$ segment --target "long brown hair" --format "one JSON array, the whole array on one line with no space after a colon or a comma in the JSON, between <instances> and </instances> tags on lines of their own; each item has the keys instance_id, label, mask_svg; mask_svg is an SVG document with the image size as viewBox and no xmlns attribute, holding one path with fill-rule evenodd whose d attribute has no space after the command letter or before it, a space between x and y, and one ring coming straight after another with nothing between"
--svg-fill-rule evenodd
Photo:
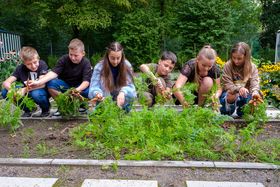
<instances>
[{"instance_id":1,"label":"long brown hair","mask_svg":"<svg viewBox=\"0 0 280 187\"><path fill-rule=\"evenodd\" d=\"M128 76L131 76L132 78L132 69L129 68L125 63L125 56L122 45L118 42L113 42L106 48L106 52L103 58L103 68L101 71L101 79L104 83L105 85L105 89L110 92L111 92L117 89L118 90L122 87L127 85ZM109 55L111 51L117 52L122 51L122 56L121 61L118 65L118 68L119 72L117 77L116 84L114 82L112 73L110 67Z\"/></svg>"},{"instance_id":2,"label":"long brown hair","mask_svg":"<svg viewBox=\"0 0 280 187\"><path fill-rule=\"evenodd\" d=\"M230 61L232 66L234 67L235 65L232 61L232 54L237 52L238 53L243 54L245 58L245 62L243 68L244 69L243 72L244 82L247 82L251 75L252 67L251 56L251 52L250 48L248 44L244 42L237 42L232 48L230 54Z\"/></svg>"}]
</instances>

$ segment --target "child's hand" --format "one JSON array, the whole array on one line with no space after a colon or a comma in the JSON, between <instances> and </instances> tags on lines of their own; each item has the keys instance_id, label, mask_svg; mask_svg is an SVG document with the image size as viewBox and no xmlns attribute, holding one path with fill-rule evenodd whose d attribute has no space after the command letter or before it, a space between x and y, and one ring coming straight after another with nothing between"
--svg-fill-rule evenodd
<instances>
[{"instance_id":1,"label":"child's hand","mask_svg":"<svg viewBox=\"0 0 280 187\"><path fill-rule=\"evenodd\" d=\"M96 93L96 96L95 97L97 101L101 101L105 99L104 98L102 94L100 93Z\"/></svg>"},{"instance_id":2,"label":"child's hand","mask_svg":"<svg viewBox=\"0 0 280 187\"><path fill-rule=\"evenodd\" d=\"M163 84L162 83L160 78L157 78L156 81L156 85L155 86L157 87L161 90L165 89L164 88Z\"/></svg>"},{"instance_id":3,"label":"child's hand","mask_svg":"<svg viewBox=\"0 0 280 187\"><path fill-rule=\"evenodd\" d=\"M39 86L41 86L41 84L39 80L30 80L25 83L27 87L31 88L35 88Z\"/></svg>"},{"instance_id":4,"label":"child's hand","mask_svg":"<svg viewBox=\"0 0 280 187\"><path fill-rule=\"evenodd\" d=\"M121 109L124 104L125 100L125 96L124 92L119 92L118 96L117 97L117 104Z\"/></svg>"},{"instance_id":5,"label":"child's hand","mask_svg":"<svg viewBox=\"0 0 280 187\"><path fill-rule=\"evenodd\" d=\"M172 98L172 94L170 90L166 89L162 91L162 94L165 99L171 99Z\"/></svg>"},{"instance_id":6,"label":"child's hand","mask_svg":"<svg viewBox=\"0 0 280 187\"><path fill-rule=\"evenodd\" d=\"M21 88L17 90L17 94L22 95L20 96L24 96L27 92L27 87L23 87L25 88Z\"/></svg>"},{"instance_id":7,"label":"child's hand","mask_svg":"<svg viewBox=\"0 0 280 187\"><path fill-rule=\"evenodd\" d=\"M189 103L185 101L184 102L182 105L183 108L188 108L189 107Z\"/></svg>"},{"instance_id":8,"label":"child's hand","mask_svg":"<svg viewBox=\"0 0 280 187\"><path fill-rule=\"evenodd\" d=\"M241 89L240 87L239 94L239 95L245 98L247 98L248 93L249 95L249 90L246 88L242 87Z\"/></svg>"}]
</instances>

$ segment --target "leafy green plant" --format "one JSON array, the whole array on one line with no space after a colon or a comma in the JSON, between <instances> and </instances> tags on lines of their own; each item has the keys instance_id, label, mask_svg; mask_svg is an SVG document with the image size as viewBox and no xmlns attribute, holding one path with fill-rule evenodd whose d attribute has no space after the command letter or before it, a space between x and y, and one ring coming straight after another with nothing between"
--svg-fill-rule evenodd
<instances>
[{"instance_id":1,"label":"leafy green plant","mask_svg":"<svg viewBox=\"0 0 280 187\"><path fill-rule=\"evenodd\" d=\"M265 122L264 116L260 115L250 122L247 127L239 129L233 128L225 130L220 126L230 117L217 114L211 110L206 108L191 106L178 113L175 109L158 106L149 109L144 107L143 110L137 112L133 110L127 114L117 107L115 103L109 97L97 107L89 117L90 122L75 128L70 132L75 145L82 149L90 150L93 158L111 159L142 160L181 160L185 159L206 160L226 160L239 161L250 160L259 161L279 163L279 151L278 147L265 154L265 144L270 147L280 142L280 140L262 141L257 140L257 135L261 132L262 128L258 121ZM248 149L252 143L256 149ZM102 153L98 154L99 150Z\"/></svg>"},{"instance_id":2,"label":"leafy green plant","mask_svg":"<svg viewBox=\"0 0 280 187\"><path fill-rule=\"evenodd\" d=\"M264 96L268 103L278 108L280 108L280 89L279 85L280 79L280 72L279 74L280 69L280 65L279 61L277 64L272 64L270 61L270 63L263 65L259 68L260 75L261 81L261 89Z\"/></svg>"},{"instance_id":3,"label":"leafy green plant","mask_svg":"<svg viewBox=\"0 0 280 187\"><path fill-rule=\"evenodd\" d=\"M13 131L20 127L20 123L21 109L24 106L30 109L31 111L35 106L35 102L31 99L27 96L29 95L21 96L21 95L17 93L18 89L15 84L12 84L11 88L8 93L7 95L7 99L5 100L1 100L0 103L0 127L8 128L8 127Z\"/></svg>"},{"instance_id":4,"label":"leafy green plant","mask_svg":"<svg viewBox=\"0 0 280 187\"><path fill-rule=\"evenodd\" d=\"M82 104L84 104L84 106L87 106L85 99L80 95L76 92L74 88L68 90L64 93L59 94L55 99L58 109L62 116L66 118L75 116L79 116L79 109Z\"/></svg>"},{"instance_id":5,"label":"leafy green plant","mask_svg":"<svg viewBox=\"0 0 280 187\"><path fill-rule=\"evenodd\" d=\"M47 57L47 63L49 67L49 68L53 68L56 64L58 60L58 57L53 55L51 55Z\"/></svg>"},{"instance_id":6,"label":"leafy green plant","mask_svg":"<svg viewBox=\"0 0 280 187\"><path fill-rule=\"evenodd\" d=\"M20 62L20 61L17 55L11 55L8 57L0 60L0 83L1 83L9 77L15 69L16 67Z\"/></svg>"}]
</instances>

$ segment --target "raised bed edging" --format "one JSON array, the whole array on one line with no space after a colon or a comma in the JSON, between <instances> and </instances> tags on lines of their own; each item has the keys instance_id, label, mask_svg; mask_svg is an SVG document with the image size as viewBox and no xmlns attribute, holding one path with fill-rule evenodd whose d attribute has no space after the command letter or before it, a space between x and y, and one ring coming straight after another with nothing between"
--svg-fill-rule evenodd
<instances>
[{"instance_id":1,"label":"raised bed edging","mask_svg":"<svg viewBox=\"0 0 280 187\"><path fill-rule=\"evenodd\" d=\"M249 169L272 170L276 170L280 169L280 166L272 164L266 163L239 162L230 162L196 161L137 161L115 160L97 160L75 159L38 159L10 158L0 158L0 165L23 166L37 165L46 166L58 166L62 165L69 166L98 166L111 165L116 164L121 167L173 167L179 168L177 167L184 168L206 168L239 169Z\"/></svg>"}]
</instances>

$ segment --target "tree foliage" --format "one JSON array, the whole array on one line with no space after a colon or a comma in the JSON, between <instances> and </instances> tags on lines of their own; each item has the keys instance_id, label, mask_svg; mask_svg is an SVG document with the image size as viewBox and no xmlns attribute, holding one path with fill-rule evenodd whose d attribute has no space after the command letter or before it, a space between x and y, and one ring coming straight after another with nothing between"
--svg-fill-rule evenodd
<instances>
[{"instance_id":1,"label":"tree foliage","mask_svg":"<svg viewBox=\"0 0 280 187\"><path fill-rule=\"evenodd\" d=\"M250 43L258 38L260 25L259 19L260 11L260 5L251 0L239 0L233 1L211 0L207 1L199 0L195 1L183 0L110 0L106 1L100 0L63 0L59 1L47 0L38 1L16 0L10 1L1 1L1 5L8 8L1 9L0 16L0 28L10 31L20 33L24 40L23 45L30 45L37 48L42 58L46 59L47 55L61 55L67 51L67 44L73 37L77 37L83 40L86 46L86 50L90 57L94 53L103 53L106 45L114 40L118 40L125 46L126 54L129 60L137 66L141 63L152 61L158 58L160 51L165 50L170 50L176 53L181 62L193 57L204 44L209 43L215 48L222 57L225 57L231 45L237 41L244 41ZM271 47L274 43L275 33L279 27L277 15L279 14L279 2L271 0L262 0L263 9L262 22L265 33L262 36L262 42L263 46L267 46L268 39Z\"/></svg>"},{"instance_id":2,"label":"tree foliage","mask_svg":"<svg viewBox=\"0 0 280 187\"><path fill-rule=\"evenodd\" d=\"M225 46L229 43L229 37L231 34L233 24L230 10L227 2L222 0L215 0L207 1L201 0L191 1L179 0L176 6L178 16L178 20L176 24L181 36L183 37L183 49L186 54L192 57L195 56L196 52L205 44L210 44L219 49L223 48Z\"/></svg>"},{"instance_id":3,"label":"tree foliage","mask_svg":"<svg viewBox=\"0 0 280 187\"><path fill-rule=\"evenodd\" d=\"M263 31L260 38L261 44L264 47L269 47L274 49L275 47L276 32L279 30L280 30L280 19L279 15L280 13L280 1L276 0L261 0L262 6L262 11L261 20L263 28Z\"/></svg>"},{"instance_id":4,"label":"tree foliage","mask_svg":"<svg viewBox=\"0 0 280 187\"><path fill-rule=\"evenodd\" d=\"M160 47L161 40L160 31L162 27L161 23L162 21L158 11L157 12L152 9L139 9L139 10L126 14L123 19L120 23L118 29L114 35L118 41L120 41L125 47L126 53L128 58L133 64L138 66L140 64L150 62L152 61L151 57L157 57L159 55Z\"/></svg>"}]
</instances>

